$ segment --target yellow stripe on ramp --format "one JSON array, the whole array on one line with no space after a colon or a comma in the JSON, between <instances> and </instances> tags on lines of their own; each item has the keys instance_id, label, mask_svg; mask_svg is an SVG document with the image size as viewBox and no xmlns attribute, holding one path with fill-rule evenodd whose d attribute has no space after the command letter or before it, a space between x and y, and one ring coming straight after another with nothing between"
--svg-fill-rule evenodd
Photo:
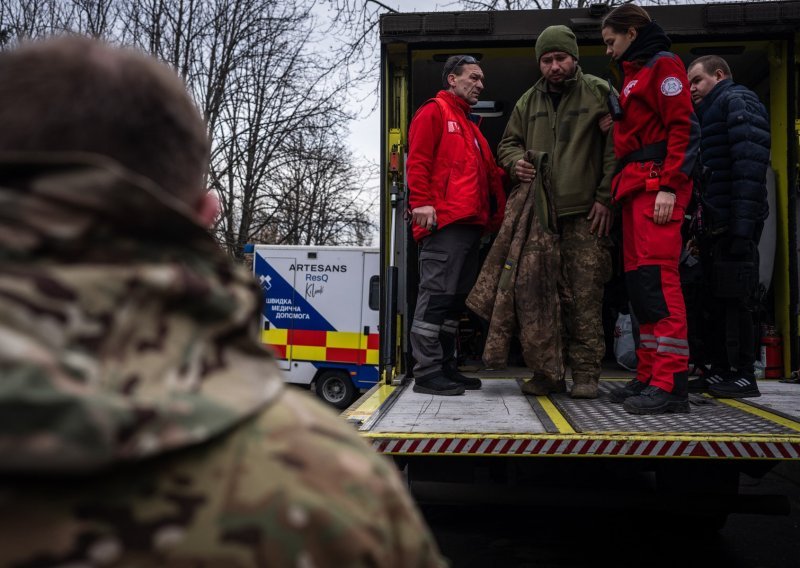
<instances>
[{"instance_id":1,"label":"yellow stripe on ramp","mask_svg":"<svg viewBox=\"0 0 800 568\"><path fill-rule=\"evenodd\" d=\"M800 423L783 417L734 399L714 398L718 402L720 402L737 409L757 416L761 418L781 425L792 430L800 432Z\"/></svg>"},{"instance_id":2,"label":"yellow stripe on ramp","mask_svg":"<svg viewBox=\"0 0 800 568\"><path fill-rule=\"evenodd\" d=\"M561 413L547 396L537 396L537 400L545 411L550 419L561 434L572 434L576 433L575 431Z\"/></svg>"}]
</instances>

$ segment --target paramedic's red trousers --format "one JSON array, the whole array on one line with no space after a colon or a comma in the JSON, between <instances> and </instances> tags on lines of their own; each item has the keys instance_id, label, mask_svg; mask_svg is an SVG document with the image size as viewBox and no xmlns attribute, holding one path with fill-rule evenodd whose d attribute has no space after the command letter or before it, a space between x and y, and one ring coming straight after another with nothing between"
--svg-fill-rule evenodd
<instances>
[{"instance_id":1,"label":"paramedic's red trousers","mask_svg":"<svg viewBox=\"0 0 800 568\"><path fill-rule=\"evenodd\" d=\"M650 384L669 392L685 390L687 381L689 351L688 347L685 305L681 289L678 267L682 243L680 231L684 210L676 206L671 220L661 226L653 222L653 211L657 192L639 192L623 203L623 255L627 289L634 313L640 324L640 345L637 351L638 362L637 377L641 382L650 379Z\"/></svg>"}]
</instances>

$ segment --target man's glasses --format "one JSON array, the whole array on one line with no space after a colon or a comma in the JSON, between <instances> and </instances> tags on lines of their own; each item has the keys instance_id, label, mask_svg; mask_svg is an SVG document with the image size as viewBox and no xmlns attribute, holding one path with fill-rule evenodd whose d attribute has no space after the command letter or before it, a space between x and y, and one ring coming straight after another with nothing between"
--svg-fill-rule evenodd
<instances>
[{"instance_id":1,"label":"man's glasses","mask_svg":"<svg viewBox=\"0 0 800 568\"><path fill-rule=\"evenodd\" d=\"M465 55L456 60L454 65L448 67L445 71L444 75L446 76L452 73L455 69L464 64L478 64L478 60L474 57L469 55Z\"/></svg>"}]
</instances>

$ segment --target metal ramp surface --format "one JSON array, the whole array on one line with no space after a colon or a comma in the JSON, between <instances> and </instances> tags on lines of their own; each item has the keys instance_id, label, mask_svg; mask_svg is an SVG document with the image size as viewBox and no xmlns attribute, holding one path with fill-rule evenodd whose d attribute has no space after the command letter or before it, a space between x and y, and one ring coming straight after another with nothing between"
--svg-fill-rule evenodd
<instances>
[{"instance_id":1,"label":"metal ramp surface","mask_svg":"<svg viewBox=\"0 0 800 568\"><path fill-rule=\"evenodd\" d=\"M571 399L568 394L551 395L551 399L576 432L616 432L643 433L662 432L696 434L791 435L798 432L782 423L765 418L762 413L756 414L743 410L740 401L724 401L701 395L691 394L689 398L691 412L687 414L671 414L650 416L628 414L620 404L612 403L607 394L614 389L621 388L624 383L617 381L601 381L600 389L602 394L599 399L592 401ZM800 390L796 394L800 398Z\"/></svg>"},{"instance_id":2,"label":"metal ramp surface","mask_svg":"<svg viewBox=\"0 0 800 568\"><path fill-rule=\"evenodd\" d=\"M745 399L743 401L752 406L763 410L768 411L795 421L800 422L800 385L795 383L783 383L779 381L771 380L760 380L758 383L762 396L757 398Z\"/></svg>"},{"instance_id":3,"label":"metal ramp surface","mask_svg":"<svg viewBox=\"0 0 800 568\"><path fill-rule=\"evenodd\" d=\"M516 381L512 379L484 380L482 388L476 391L467 391L461 396L438 396L414 393L411 388L406 388L401 392L389 411L383 414L368 430L375 432L441 433L545 433L554 429L545 413L542 420L532 406L530 398L521 393Z\"/></svg>"},{"instance_id":4,"label":"metal ramp surface","mask_svg":"<svg viewBox=\"0 0 800 568\"><path fill-rule=\"evenodd\" d=\"M567 393L540 397L523 395L519 387L520 376L488 377L482 372L483 386L480 391L467 391L463 396L445 397L414 393L411 386L379 387L380 401L365 402L350 414L350 421L359 423L361 432L379 452L400 455L423 454L446 455L576 456L765 459L800 459L800 391L797 386L770 381L759 382L763 397L743 400L719 400L703 395L690 395L691 413L644 416L629 415L621 405L610 402L608 392L624 385L624 380L602 379L601 397L595 400L572 400Z\"/></svg>"}]
</instances>

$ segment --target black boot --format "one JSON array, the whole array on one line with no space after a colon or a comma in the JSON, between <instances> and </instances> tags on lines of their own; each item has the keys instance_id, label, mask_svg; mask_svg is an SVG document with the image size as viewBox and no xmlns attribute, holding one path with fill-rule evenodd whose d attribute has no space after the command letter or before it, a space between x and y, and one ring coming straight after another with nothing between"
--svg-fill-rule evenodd
<instances>
[{"instance_id":1,"label":"black boot","mask_svg":"<svg viewBox=\"0 0 800 568\"><path fill-rule=\"evenodd\" d=\"M638 395L642 392L649 382L643 382L637 379L632 379L622 387L612 390L609 394L609 401L616 403L623 403L627 398Z\"/></svg>"},{"instance_id":2,"label":"black boot","mask_svg":"<svg viewBox=\"0 0 800 568\"><path fill-rule=\"evenodd\" d=\"M446 371L445 374L446 378L456 383L463 385L466 390L479 390L483 384L480 379L466 376L457 371Z\"/></svg>"},{"instance_id":3,"label":"black boot","mask_svg":"<svg viewBox=\"0 0 800 568\"><path fill-rule=\"evenodd\" d=\"M465 389L464 385L458 383L450 380L440 372L436 372L425 376L415 378L415 383L413 389L414 392L426 394L452 396L453 395L460 395L464 393Z\"/></svg>"},{"instance_id":4,"label":"black boot","mask_svg":"<svg viewBox=\"0 0 800 568\"><path fill-rule=\"evenodd\" d=\"M685 391L681 394L670 393L653 385L649 385L644 388L640 394L628 398L624 401L623 406L626 411L632 414L645 415L669 413L689 413L690 409L688 400L688 396Z\"/></svg>"},{"instance_id":5,"label":"black boot","mask_svg":"<svg viewBox=\"0 0 800 568\"><path fill-rule=\"evenodd\" d=\"M674 373L673 378L673 388L671 394L682 399L688 400L688 369L685 371Z\"/></svg>"},{"instance_id":6,"label":"black boot","mask_svg":"<svg viewBox=\"0 0 800 568\"><path fill-rule=\"evenodd\" d=\"M468 377L460 373L457 368L454 360L443 366L443 373L446 378L453 382L463 385L466 390L478 390L481 388L482 384L480 379L472 377Z\"/></svg>"}]
</instances>

